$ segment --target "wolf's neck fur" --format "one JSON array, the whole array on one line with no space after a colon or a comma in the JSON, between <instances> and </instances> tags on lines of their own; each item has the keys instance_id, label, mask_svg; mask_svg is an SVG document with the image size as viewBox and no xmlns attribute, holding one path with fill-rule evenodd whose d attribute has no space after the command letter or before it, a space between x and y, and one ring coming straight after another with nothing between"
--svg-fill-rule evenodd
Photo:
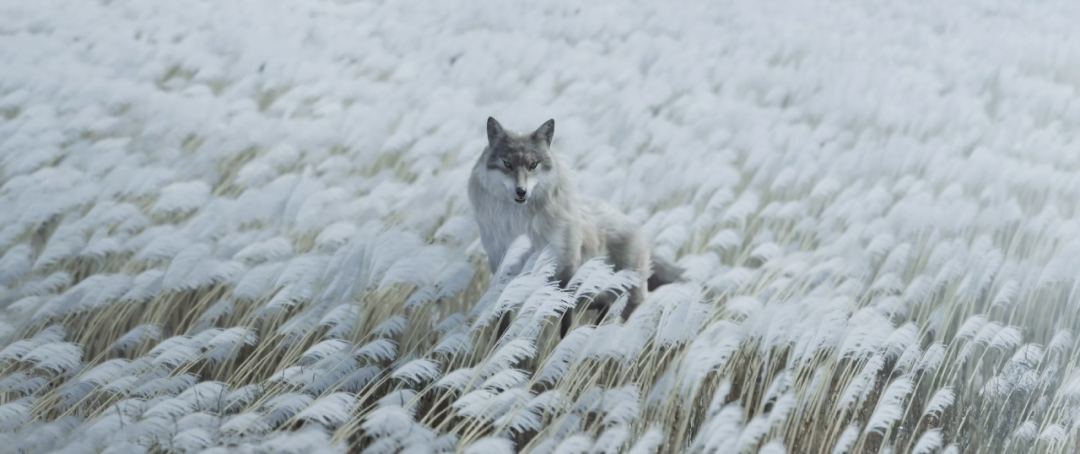
<instances>
[{"instance_id":1,"label":"wolf's neck fur","mask_svg":"<svg viewBox=\"0 0 1080 454\"><path fill-rule=\"evenodd\" d=\"M535 203L529 204L537 214L553 210L557 207L565 207L576 201L578 195L575 187L573 183L569 178L562 164L554 157L552 157L553 164L551 174L552 178L549 184L539 185L533 190L537 192L533 200Z\"/></svg>"}]
</instances>

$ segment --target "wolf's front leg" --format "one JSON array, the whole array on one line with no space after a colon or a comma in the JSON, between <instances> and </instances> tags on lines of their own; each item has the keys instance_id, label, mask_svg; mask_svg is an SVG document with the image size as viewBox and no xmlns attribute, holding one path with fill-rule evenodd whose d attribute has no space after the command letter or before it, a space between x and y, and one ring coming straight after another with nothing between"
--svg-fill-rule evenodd
<instances>
[{"instance_id":1,"label":"wolf's front leg","mask_svg":"<svg viewBox=\"0 0 1080 454\"><path fill-rule=\"evenodd\" d=\"M636 308L642 304L647 297L648 293L646 282L650 274L650 249L648 241L639 228L627 221L608 235L607 239L610 254L615 270L633 270L637 272L641 280L636 286L630 288L626 304L621 314L623 321L627 321ZM601 319L606 314L608 307L602 311Z\"/></svg>"},{"instance_id":2,"label":"wolf's front leg","mask_svg":"<svg viewBox=\"0 0 1080 454\"><path fill-rule=\"evenodd\" d=\"M560 321L560 337L565 338L572 325L575 314L575 307L571 306L564 312ZM569 281L569 278L564 279L560 277L560 284L561 288L565 289L566 285ZM570 277L571 279L574 273L570 273Z\"/></svg>"},{"instance_id":3,"label":"wolf's front leg","mask_svg":"<svg viewBox=\"0 0 1080 454\"><path fill-rule=\"evenodd\" d=\"M560 288L566 289L570 281L576 273L581 264L581 240L577 239L559 247L558 251L558 267L556 277L559 281ZM564 313L561 319L560 326L560 337L565 337L572 324L575 312L574 307L570 307Z\"/></svg>"}]
</instances>

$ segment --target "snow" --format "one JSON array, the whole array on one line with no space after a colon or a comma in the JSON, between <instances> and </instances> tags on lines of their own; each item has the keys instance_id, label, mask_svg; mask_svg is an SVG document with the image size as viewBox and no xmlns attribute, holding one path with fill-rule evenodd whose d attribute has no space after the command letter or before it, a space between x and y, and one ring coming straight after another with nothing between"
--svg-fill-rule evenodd
<instances>
[{"instance_id":1,"label":"snow","mask_svg":"<svg viewBox=\"0 0 1080 454\"><path fill-rule=\"evenodd\" d=\"M730 0L725 2L398 2L206 0L157 2L0 2L0 372L2 441L21 451L174 449L325 450L505 451L706 449L741 440L748 450L801 452L800 430L829 452L875 448L882 435L893 451L926 451L979 439L975 451L999 451L1005 439L980 431L999 425L1014 445L1066 450L1080 417L1075 339L1080 303L1080 66L1079 2ZM522 276L490 275L464 190L469 170L485 144L484 123L488 115L519 131L556 119L554 147L583 193L607 200L642 224L658 255L688 268L686 283L656 292L627 323L579 310L576 330L560 341L557 316L572 298L622 286L621 279L593 263L575 295L545 285L550 256L522 257ZM206 421L179 433L153 415L194 409ZM768 377L792 377L780 408L759 401ZM956 424L970 408L1000 408L980 427ZM506 310L523 315L500 340L491 330ZM648 404L592 402L624 391ZM720 382L740 392L707 406ZM842 418L824 428L816 410ZM702 427L730 433L731 439L712 438ZM475 389L494 376L505 386Z\"/></svg>"}]
</instances>

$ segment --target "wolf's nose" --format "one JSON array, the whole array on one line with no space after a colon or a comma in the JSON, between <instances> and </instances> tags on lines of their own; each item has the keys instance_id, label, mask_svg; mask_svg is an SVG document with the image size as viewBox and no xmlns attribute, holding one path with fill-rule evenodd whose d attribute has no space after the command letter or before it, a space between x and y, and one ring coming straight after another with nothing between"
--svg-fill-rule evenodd
<instances>
[{"instance_id":1,"label":"wolf's nose","mask_svg":"<svg viewBox=\"0 0 1080 454\"><path fill-rule=\"evenodd\" d=\"M526 195L527 191L523 188L518 187L517 189L516 187L516 193L519 199L520 198L524 198Z\"/></svg>"}]
</instances>

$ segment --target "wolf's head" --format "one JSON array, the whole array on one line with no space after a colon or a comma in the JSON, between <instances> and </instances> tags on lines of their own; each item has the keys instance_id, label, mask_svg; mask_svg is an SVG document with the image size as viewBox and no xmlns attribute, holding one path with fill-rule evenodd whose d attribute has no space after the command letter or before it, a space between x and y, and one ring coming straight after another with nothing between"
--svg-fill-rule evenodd
<instances>
[{"instance_id":1,"label":"wolf's head","mask_svg":"<svg viewBox=\"0 0 1080 454\"><path fill-rule=\"evenodd\" d=\"M486 165L489 176L505 186L507 196L518 203L525 203L539 186L544 188L550 182L555 165L554 159L550 147L554 131L554 120L548 120L535 131L529 134L518 134L506 131L494 118L488 117L487 130L490 151L488 155Z\"/></svg>"}]
</instances>

